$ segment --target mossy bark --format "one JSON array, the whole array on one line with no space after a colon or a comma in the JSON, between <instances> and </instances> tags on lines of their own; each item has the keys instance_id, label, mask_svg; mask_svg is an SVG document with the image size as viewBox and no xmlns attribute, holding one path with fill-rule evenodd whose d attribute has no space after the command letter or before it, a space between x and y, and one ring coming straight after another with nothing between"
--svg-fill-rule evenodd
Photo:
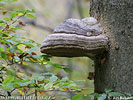
<instances>
[{"instance_id":1,"label":"mossy bark","mask_svg":"<svg viewBox=\"0 0 133 100\"><path fill-rule=\"evenodd\" d=\"M105 60L101 65L101 61L99 59L95 60L95 92L99 92L100 93L104 91L104 89L112 89L115 91L123 92L127 92L133 94L133 1L131 0L89 0L91 1L90 14L92 16L99 20L105 31L105 35L106 33L110 40L110 49L108 53L106 55Z\"/></svg>"}]
</instances>

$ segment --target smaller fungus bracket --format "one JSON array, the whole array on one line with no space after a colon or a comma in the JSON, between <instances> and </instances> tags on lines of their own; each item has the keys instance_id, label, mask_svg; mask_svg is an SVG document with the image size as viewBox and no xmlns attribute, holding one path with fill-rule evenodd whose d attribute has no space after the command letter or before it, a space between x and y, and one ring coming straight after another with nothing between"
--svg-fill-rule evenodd
<instances>
[{"instance_id":1,"label":"smaller fungus bracket","mask_svg":"<svg viewBox=\"0 0 133 100\"><path fill-rule=\"evenodd\" d=\"M87 19L87 18L81 20L81 21L77 19L69 19L65 21L58 26L57 27L54 31L54 34L47 35L49 36L45 38L40 48L42 53L48 54L53 56L62 57L81 57L86 56L92 58L92 59L95 58L96 55L103 53L103 52L108 50L108 45L109 41L108 37L104 34L101 34L102 30L101 26L100 25L97 21L97 20L91 17ZM89 34L89 35L87 34L88 32Z\"/></svg>"}]
</instances>

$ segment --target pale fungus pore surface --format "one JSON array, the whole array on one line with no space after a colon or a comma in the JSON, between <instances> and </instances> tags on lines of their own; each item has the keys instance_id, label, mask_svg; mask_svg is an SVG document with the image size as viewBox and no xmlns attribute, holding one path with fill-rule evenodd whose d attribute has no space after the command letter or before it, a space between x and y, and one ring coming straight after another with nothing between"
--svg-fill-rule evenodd
<instances>
[{"instance_id":1,"label":"pale fungus pore surface","mask_svg":"<svg viewBox=\"0 0 133 100\"><path fill-rule=\"evenodd\" d=\"M81 20L77 19L68 19L63 22L58 26L55 28L54 32L44 39L44 40L41 46L41 52L44 53L54 56L63 57L78 57L87 56L91 58L93 58L95 55L108 49L108 38L104 33L103 35L103 30L101 26L95 18L91 17L87 18L85 18Z\"/></svg>"}]
</instances>

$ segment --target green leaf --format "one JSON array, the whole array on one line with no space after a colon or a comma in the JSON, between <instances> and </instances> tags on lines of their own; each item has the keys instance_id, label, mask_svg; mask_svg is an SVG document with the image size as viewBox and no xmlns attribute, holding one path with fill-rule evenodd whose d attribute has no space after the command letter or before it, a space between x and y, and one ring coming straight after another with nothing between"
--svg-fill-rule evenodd
<instances>
[{"instance_id":1,"label":"green leaf","mask_svg":"<svg viewBox=\"0 0 133 100\"><path fill-rule=\"evenodd\" d=\"M92 100L91 97L92 96L83 96L83 100Z\"/></svg>"},{"instance_id":2,"label":"green leaf","mask_svg":"<svg viewBox=\"0 0 133 100\"><path fill-rule=\"evenodd\" d=\"M0 52L0 56L5 60L8 58L7 54L4 52Z\"/></svg>"},{"instance_id":3,"label":"green leaf","mask_svg":"<svg viewBox=\"0 0 133 100\"><path fill-rule=\"evenodd\" d=\"M49 83L45 85L44 88L46 90L47 90L53 86L53 83Z\"/></svg>"},{"instance_id":4,"label":"green leaf","mask_svg":"<svg viewBox=\"0 0 133 100\"><path fill-rule=\"evenodd\" d=\"M24 42L21 44L23 44L30 47L33 47L37 44L29 42ZM32 52L33 52L33 51L32 50ZM30 51L30 53L31 53L31 52Z\"/></svg>"},{"instance_id":5,"label":"green leaf","mask_svg":"<svg viewBox=\"0 0 133 100\"><path fill-rule=\"evenodd\" d=\"M20 61L20 58L16 56L14 56L14 58L17 62Z\"/></svg>"},{"instance_id":6,"label":"green leaf","mask_svg":"<svg viewBox=\"0 0 133 100\"><path fill-rule=\"evenodd\" d=\"M7 25L5 23L1 23L0 26L2 26Z\"/></svg>"},{"instance_id":7,"label":"green leaf","mask_svg":"<svg viewBox=\"0 0 133 100\"><path fill-rule=\"evenodd\" d=\"M65 97L66 96L67 98L67 95L65 94L58 94L55 96Z\"/></svg>"},{"instance_id":8,"label":"green leaf","mask_svg":"<svg viewBox=\"0 0 133 100\"><path fill-rule=\"evenodd\" d=\"M119 92L111 92L110 91L109 96L122 96L123 94Z\"/></svg>"},{"instance_id":9,"label":"green leaf","mask_svg":"<svg viewBox=\"0 0 133 100\"><path fill-rule=\"evenodd\" d=\"M68 98L62 98L64 99L60 99L63 100L72 100Z\"/></svg>"},{"instance_id":10,"label":"green leaf","mask_svg":"<svg viewBox=\"0 0 133 100\"><path fill-rule=\"evenodd\" d=\"M105 92L108 93L112 91L112 89L105 89Z\"/></svg>"},{"instance_id":11,"label":"green leaf","mask_svg":"<svg viewBox=\"0 0 133 100\"><path fill-rule=\"evenodd\" d=\"M20 35L13 35L13 38L23 39L22 38Z\"/></svg>"},{"instance_id":12,"label":"green leaf","mask_svg":"<svg viewBox=\"0 0 133 100\"><path fill-rule=\"evenodd\" d=\"M15 78L15 77L10 75L8 76L7 76L4 80L2 84L5 85L6 85L13 82Z\"/></svg>"},{"instance_id":13,"label":"green leaf","mask_svg":"<svg viewBox=\"0 0 133 100\"><path fill-rule=\"evenodd\" d=\"M32 80L27 82L21 83L20 82L20 86L25 86L35 83L35 82L36 81Z\"/></svg>"},{"instance_id":14,"label":"green leaf","mask_svg":"<svg viewBox=\"0 0 133 100\"><path fill-rule=\"evenodd\" d=\"M63 68L65 72L68 72L69 73L73 71L68 68Z\"/></svg>"},{"instance_id":15,"label":"green leaf","mask_svg":"<svg viewBox=\"0 0 133 100\"><path fill-rule=\"evenodd\" d=\"M41 73L41 75L51 76L52 75L56 75L54 73L46 72L48 73L44 72L46 73Z\"/></svg>"},{"instance_id":16,"label":"green leaf","mask_svg":"<svg viewBox=\"0 0 133 100\"><path fill-rule=\"evenodd\" d=\"M89 95L95 96L93 97L98 98L100 94L96 93L92 93Z\"/></svg>"},{"instance_id":17,"label":"green leaf","mask_svg":"<svg viewBox=\"0 0 133 100\"><path fill-rule=\"evenodd\" d=\"M69 87L70 86L71 87L75 87L78 86L74 83L70 83ZM79 89L79 91L80 91L80 90Z\"/></svg>"},{"instance_id":18,"label":"green leaf","mask_svg":"<svg viewBox=\"0 0 133 100\"><path fill-rule=\"evenodd\" d=\"M9 18L4 18L4 20L7 22L12 20Z\"/></svg>"},{"instance_id":19,"label":"green leaf","mask_svg":"<svg viewBox=\"0 0 133 100\"><path fill-rule=\"evenodd\" d=\"M9 43L7 41L3 40L0 39L0 42L3 43Z\"/></svg>"},{"instance_id":20,"label":"green leaf","mask_svg":"<svg viewBox=\"0 0 133 100\"><path fill-rule=\"evenodd\" d=\"M47 64L51 65L57 68L62 69L62 66L58 65L60 64L55 64L49 61L48 60Z\"/></svg>"},{"instance_id":21,"label":"green leaf","mask_svg":"<svg viewBox=\"0 0 133 100\"><path fill-rule=\"evenodd\" d=\"M38 75L34 75L31 77L35 80L39 80L40 81L44 80L45 76Z\"/></svg>"},{"instance_id":22,"label":"green leaf","mask_svg":"<svg viewBox=\"0 0 133 100\"><path fill-rule=\"evenodd\" d=\"M58 78L57 76L52 75L52 77L50 77L50 81L51 83L55 82Z\"/></svg>"},{"instance_id":23,"label":"green leaf","mask_svg":"<svg viewBox=\"0 0 133 100\"><path fill-rule=\"evenodd\" d=\"M18 13L16 12L12 12L10 15L11 18L15 18L16 17Z\"/></svg>"},{"instance_id":24,"label":"green leaf","mask_svg":"<svg viewBox=\"0 0 133 100\"><path fill-rule=\"evenodd\" d=\"M107 96L106 94L101 94L98 98L98 100L105 100Z\"/></svg>"},{"instance_id":25,"label":"green leaf","mask_svg":"<svg viewBox=\"0 0 133 100\"><path fill-rule=\"evenodd\" d=\"M13 31L20 30L24 30L24 29L17 27L10 27Z\"/></svg>"},{"instance_id":26,"label":"green leaf","mask_svg":"<svg viewBox=\"0 0 133 100\"><path fill-rule=\"evenodd\" d=\"M4 52L4 48L0 48L0 52Z\"/></svg>"},{"instance_id":27,"label":"green leaf","mask_svg":"<svg viewBox=\"0 0 133 100\"><path fill-rule=\"evenodd\" d=\"M13 85L13 83L8 83L10 84L6 85L3 87L5 91L11 92L14 88Z\"/></svg>"},{"instance_id":28,"label":"green leaf","mask_svg":"<svg viewBox=\"0 0 133 100\"><path fill-rule=\"evenodd\" d=\"M30 48L27 52L27 53L31 53L37 50L35 49L37 48Z\"/></svg>"},{"instance_id":29,"label":"green leaf","mask_svg":"<svg viewBox=\"0 0 133 100\"><path fill-rule=\"evenodd\" d=\"M17 44L18 43L12 40L7 40L8 42L13 44Z\"/></svg>"},{"instance_id":30,"label":"green leaf","mask_svg":"<svg viewBox=\"0 0 133 100\"><path fill-rule=\"evenodd\" d=\"M50 61L50 56L46 55L41 55L40 57L44 59L46 61Z\"/></svg>"},{"instance_id":31,"label":"green leaf","mask_svg":"<svg viewBox=\"0 0 133 100\"><path fill-rule=\"evenodd\" d=\"M17 46L14 46L10 48L10 52L13 53L14 52L18 49Z\"/></svg>"},{"instance_id":32,"label":"green leaf","mask_svg":"<svg viewBox=\"0 0 133 100\"><path fill-rule=\"evenodd\" d=\"M60 80L64 82L68 81L68 77L65 77Z\"/></svg>"},{"instance_id":33,"label":"green leaf","mask_svg":"<svg viewBox=\"0 0 133 100\"><path fill-rule=\"evenodd\" d=\"M15 12L17 12L17 14L22 13L23 14L27 11L25 10L20 10Z\"/></svg>"},{"instance_id":34,"label":"green leaf","mask_svg":"<svg viewBox=\"0 0 133 100\"><path fill-rule=\"evenodd\" d=\"M37 55L32 55L32 57L36 59L40 59L41 57Z\"/></svg>"},{"instance_id":35,"label":"green leaf","mask_svg":"<svg viewBox=\"0 0 133 100\"><path fill-rule=\"evenodd\" d=\"M16 70L14 70L10 68L8 68L8 70L6 72L7 75L11 75L15 76L16 74Z\"/></svg>"},{"instance_id":36,"label":"green leaf","mask_svg":"<svg viewBox=\"0 0 133 100\"><path fill-rule=\"evenodd\" d=\"M35 18L33 19L37 18L35 16L31 14L27 14L26 16L30 18Z\"/></svg>"},{"instance_id":37,"label":"green leaf","mask_svg":"<svg viewBox=\"0 0 133 100\"><path fill-rule=\"evenodd\" d=\"M82 96L79 94L78 94L74 96L73 95L72 100L81 100Z\"/></svg>"},{"instance_id":38,"label":"green leaf","mask_svg":"<svg viewBox=\"0 0 133 100\"><path fill-rule=\"evenodd\" d=\"M31 10L26 10L27 13L35 13L35 10L33 9Z\"/></svg>"},{"instance_id":39,"label":"green leaf","mask_svg":"<svg viewBox=\"0 0 133 100\"><path fill-rule=\"evenodd\" d=\"M129 93L125 93L127 92L123 93L128 96L133 96Z\"/></svg>"},{"instance_id":40,"label":"green leaf","mask_svg":"<svg viewBox=\"0 0 133 100\"><path fill-rule=\"evenodd\" d=\"M0 23L4 23L4 21L2 20L0 20Z\"/></svg>"},{"instance_id":41,"label":"green leaf","mask_svg":"<svg viewBox=\"0 0 133 100\"><path fill-rule=\"evenodd\" d=\"M44 80L45 77L43 76L39 76L37 80L41 81Z\"/></svg>"},{"instance_id":42,"label":"green leaf","mask_svg":"<svg viewBox=\"0 0 133 100\"><path fill-rule=\"evenodd\" d=\"M15 80L12 82L17 83L19 84L20 82L23 83L28 82L28 80Z\"/></svg>"}]
</instances>

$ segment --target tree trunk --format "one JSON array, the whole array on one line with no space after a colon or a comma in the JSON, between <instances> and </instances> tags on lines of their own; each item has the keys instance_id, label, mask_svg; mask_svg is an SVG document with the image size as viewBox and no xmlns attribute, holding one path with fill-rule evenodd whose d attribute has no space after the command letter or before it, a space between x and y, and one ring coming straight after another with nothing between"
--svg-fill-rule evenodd
<instances>
[{"instance_id":1,"label":"tree trunk","mask_svg":"<svg viewBox=\"0 0 133 100\"><path fill-rule=\"evenodd\" d=\"M133 0L91 0L91 7L90 12L91 16L95 17L101 24L110 40L110 49L108 53L104 63L100 65L100 61L95 60L95 92L96 92L100 93L104 91L104 89L112 89L115 91L123 92L127 92L133 94Z\"/></svg>"}]
</instances>

